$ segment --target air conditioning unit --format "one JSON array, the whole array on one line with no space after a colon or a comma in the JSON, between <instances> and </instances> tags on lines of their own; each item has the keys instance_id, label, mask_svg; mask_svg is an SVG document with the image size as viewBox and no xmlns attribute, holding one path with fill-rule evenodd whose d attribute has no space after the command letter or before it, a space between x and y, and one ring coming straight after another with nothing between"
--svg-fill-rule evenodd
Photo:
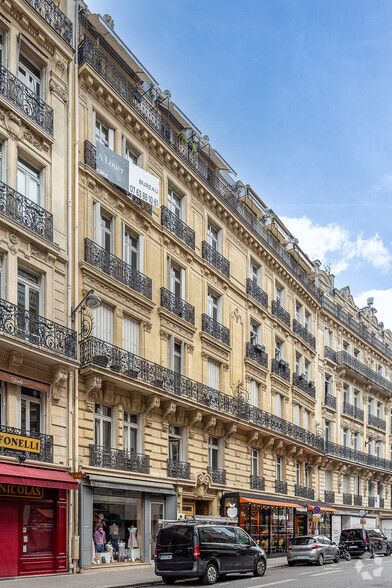
<instances>
[{"instance_id":1,"label":"air conditioning unit","mask_svg":"<svg viewBox=\"0 0 392 588\"><path fill-rule=\"evenodd\" d=\"M374 507L376 508L380 508L380 496L378 495L377 494L374 498Z\"/></svg>"}]
</instances>

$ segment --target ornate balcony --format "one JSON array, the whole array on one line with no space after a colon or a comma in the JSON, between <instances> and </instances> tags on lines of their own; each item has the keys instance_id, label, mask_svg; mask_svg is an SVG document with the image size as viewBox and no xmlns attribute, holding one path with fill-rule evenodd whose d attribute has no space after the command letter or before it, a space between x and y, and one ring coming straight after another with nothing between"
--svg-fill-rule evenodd
<instances>
[{"instance_id":1,"label":"ornate balcony","mask_svg":"<svg viewBox=\"0 0 392 588\"><path fill-rule=\"evenodd\" d=\"M285 381L290 382L290 369L288 363L282 360L277 360L273 358L271 361L271 371L276 374L278 375L285 380Z\"/></svg>"},{"instance_id":2,"label":"ornate balcony","mask_svg":"<svg viewBox=\"0 0 392 588\"><path fill-rule=\"evenodd\" d=\"M290 327L290 324L291 320L290 315L277 301L273 300L272 303L272 314L273 314L282 322L288 327Z\"/></svg>"},{"instance_id":3,"label":"ornate balcony","mask_svg":"<svg viewBox=\"0 0 392 588\"><path fill-rule=\"evenodd\" d=\"M208 467L207 469L208 473L211 477L213 483L215 484L226 485L226 470L217 468Z\"/></svg>"},{"instance_id":4,"label":"ornate balcony","mask_svg":"<svg viewBox=\"0 0 392 588\"><path fill-rule=\"evenodd\" d=\"M190 463L186 462L177 461L168 459L167 462L167 476L173 478L190 479Z\"/></svg>"},{"instance_id":5,"label":"ornate balcony","mask_svg":"<svg viewBox=\"0 0 392 588\"><path fill-rule=\"evenodd\" d=\"M324 357L329 360L335 363L337 363L337 356L336 351L335 351L331 348L328 346L324 346Z\"/></svg>"},{"instance_id":6,"label":"ornate balcony","mask_svg":"<svg viewBox=\"0 0 392 588\"><path fill-rule=\"evenodd\" d=\"M37 124L45 131L53 136L53 109L47 104L29 88L2 65L0 65L0 94L3 96L17 108Z\"/></svg>"},{"instance_id":7,"label":"ornate balcony","mask_svg":"<svg viewBox=\"0 0 392 588\"><path fill-rule=\"evenodd\" d=\"M194 326L195 320L195 308L190 304L178 297L177 297L171 292L167 289L162 287L161 290L161 306Z\"/></svg>"},{"instance_id":8,"label":"ornate balcony","mask_svg":"<svg viewBox=\"0 0 392 588\"><path fill-rule=\"evenodd\" d=\"M27 459L42 462L53 463L53 436L40 433L39 432L16 428L4 425L0 425L0 434L6 434L26 437L41 441L41 446L40 453L32 453L15 450L4 447L0 447L0 456L8 456L17 457L23 455L25 455Z\"/></svg>"},{"instance_id":9,"label":"ornate balcony","mask_svg":"<svg viewBox=\"0 0 392 588\"><path fill-rule=\"evenodd\" d=\"M314 382L310 381L307 380L305 375L294 372L293 375L293 385L295 386L310 396L315 399L315 395L316 391L315 387Z\"/></svg>"},{"instance_id":10,"label":"ornate balcony","mask_svg":"<svg viewBox=\"0 0 392 588\"><path fill-rule=\"evenodd\" d=\"M80 356L81 366L94 365L101 369L106 369L116 374L141 383L183 398L194 403L252 424L290 439L297 444L301 443L321 452L324 452L324 442L323 438L310 432L305 429L250 404L239 398L221 392L196 381L176 373L160 365L147 360L95 337L89 337L80 343Z\"/></svg>"},{"instance_id":11,"label":"ornate balcony","mask_svg":"<svg viewBox=\"0 0 392 588\"><path fill-rule=\"evenodd\" d=\"M380 507L380 508L384 508L385 504L385 502L384 498L380 497L379 501Z\"/></svg>"},{"instance_id":12,"label":"ornate balcony","mask_svg":"<svg viewBox=\"0 0 392 588\"><path fill-rule=\"evenodd\" d=\"M256 302L268 309L268 295L251 279L247 277L246 284L246 293L252 297Z\"/></svg>"},{"instance_id":13,"label":"ornate balcony","mask_svg":"<svg viewBox=\"0 0 392 588\"><path fill-rule=\"evenodd\" d=\"M195 231L194 231L165 206L161 206L161 224L177 237L185 243L194 250L195 248Z\"/></svg>"},{"instance_id":14,"label":"ornate balcony","mask_svg":"<svg viewBox=\"0 0 392 588\"><path fill-rule=\"evenodd\" d=\"M314 336L299 322L295 319L293 321L293 331L311 347L315 350L316 344L316 340Z\"/></svg>"},{"instance_id":15,"label":"ornate balcony","mask_svg":"<svg viewBox=\"0 0 392 588\"><path fill-rule=\"evenodd\" d=\"M314 500L314 489L308 487L295 484L295 495L304 498L311 500Z\"/></svg>"},{"instance_id":16,"label":"ornate balcony","mask_svg":"<svg viewBox=\"0 0 392 588\"><path fill-rule=\"evenodd\" d=\"M343 504L346 505L352 505L352 498L353 498L352 494L348 493L343 493Z\"/></svg>"},{"instance_id":17,"label":"ornate balcony","mask_svg":"<svg viewBox=\"0 0 392 588\"><path fill-rule=\"evenodd\" d=\"M344 365L357 374L361 375L364 379L368 380L380 388L388 392L392 393L392 382L388 380L384 377L377 373L369 367L364 364L356 358L355 358L345 351L341 351L337 353L337 363L340 365Z\"/></svg>"},{"instance_id":18,"label":"ornate balcony","mask_svg":"<svg viewBox=\"0 0 392 588\"><path fill-rule=\"evenodd\" d=\"M246 356L259 364L264 367L268 369L268 355L265 351L265 347L259 344L253 344L247 341L246 346Z\"/></svg>"},{"instance_id":19,"label":"ornate balcony","mask_svg":"<svg viewBox=\"0 0 392 588\"><path fill-rule=\"evenodd\" d=\"M375 508L384 508L385 502L384 498L383 498L379 496L368 496L368 507Z\"/></svg>"},{"instance_id":20,"label":"ornate balcony","mask_svg":"<svg viewBox=\"0 0 392 588\"><path fill-rule=\"evenodd\" d=\"M110 253L89 239L85 238L85 261L104 272L108 275L151 300L152 298L152 280L119 258Z\"/></svg>"},{"instance_id":21,"label":"ornate balcony","mask_svg":"<svg viewBox=\"0 0 392 588\"><path fill-rule=\"evenodd\" d=\"M354 463L363 464L374 468L386 470L392 472L392 462L388 460L375 456L341 445L326 441L325 444L325 453Z\"/></svg>"},{"instance_id":22,"label":"ornate balcony","mask_svg":"<svg viewBox=\"0 0 392 588\"><path fill-rule=\"evenodd\" d=\"M362 496L354 494L353 499L353 501L354 505L358 506L362 506Z\"/></svg>"},{"instance_id":23,"label":"ornate balcony","mask_svg":"<svg viewBox=\"0 0 392 588\"><path fill-rule=\"evenodd\" d=\"M255 490L264 491L265 491L265 478L263 477L258 476L254 475L250 475L250 488Z\"/></svg>"},{"instance_id":24,"label":"ornate balcony","mask_svg":"<svg viewBox=\"0 0 392 588\"><path fill-rule=\"evenodd\" d=\"M96 148L93 144L86 140L85 139L84 146L84 163L96 171ZM137 196L131 193L124 190L118 186L116 186L116 189L123 193L133 202L151 216L152 214L152 206L149 204L147 204L141 199Z\"/></svg>"},{"instance_id":25,"label":"ornate balcony","mask_svg":"<svg viewBox=\"0 0 392 588\"><path fill-rule=\"evenodd\" d=\"M70 359L77 359L77 333L69 328L19 307L5 300L0 299L0 331L6 335L10 335L34 345L44 348L54 353L65 356Z\"/></svg>"},{"instance_id":26,"label":"ornate balcony","mask_svg":"<svg viewBox=\"0 0 392 588\"><path fill-rule=\"evenodd\" d=\"M73 26L71 21L67 17L52 0L26 0L40 15L69 45L72 45L73 37Z\"/></svg>"},{"instance_id":27,"label":"ornate balcony","mask_svg":"<svg viewBox=\"0 0 392 588\"><path fill-rule=\"evenodd\" d=\"M370 414L368 416L368 425L377 428L381 430L386 431L386 421L374 415Z\"/></svg>"},{"instance_id":28,"label":"ornate balcony","mask_svg":"<svg viewBox=\"0 0 392 588\"><path fill-rule=\"evenodd\" d=\"M334 503L335 501L335 493L334 491L326 490L324 492L324 498L325 502L330 503Z\"/></svg>"},{"instance_id":29,"label":"ornate balcony","mask_svg":"<svg viewBox=\"0 0 392 588\"><path fill-rule=\"evenodd\" d=\"M336 409L337 404L336 397L328 393L325 393L325 405L331 408Z\"/></svg>"},{"instance_id":30,"label":"ornate balcony","mask_svg":"<svg viewBox=\"0 0 392 588\"><path fill-rule=\"evenodd\" d=\"M358 407L354 406L347 402L343 401L343 412L344 414L352 417L363 422L364 420L364 411Z\"/></svg>"},{"instance_id":31,"label":"ornate balcony","mask_svg":"<svg viewBox=\"0 0 392 588\"><path fill-rule=\"evenodd\" d=\"M287 494L288 492L288 487L287 482L284 482L280 480L275 480L275 492L278 493L283 494Z\"/></svg>"},{"instance_id":32,"label":"ornate balcony","mask_svg":"<svg viewBox=\"0 0 392 588\"><path fill-rule=\"evenodd\" d=\"M91 466L132 472L148 474L150 473L150 459L149 455L138 454L130 451L103 447L96 445L89 445L90 454L89 465Z\"/></svg>"},{"instance_id":33,"label":"ornate balcony","mask_svg":"<svg viewBox=\"0 0 392 588\"><path fill-rule=\"evenodd\" d=\"M228 278L230 278L230 262L225 258L215 249L211 246L204 240L202 243L202 257Z\"/></svg>"},{"instance_id":34,"label":"ornate balcony","mask_svg":"<svg viewBox=\"0 0 392 588\"><path fill-rule=\"evenodd\" d=\"M227 345L230 346L230 330L226 327L221 324L217 321L205 314L202 314L202 331L205 332Z\"/></svg>"},{"instance_id":35,"label":"ornate balcony","mask_svg":"<svg viewBox=\"0 0 392 588\"><path fill-rule=\"evenodd\" d=\"M31 200L4 183L0 181L0 212L47 240L53 243L53 215L40 206L35 203Z\"/></svg>"}]
</instances>

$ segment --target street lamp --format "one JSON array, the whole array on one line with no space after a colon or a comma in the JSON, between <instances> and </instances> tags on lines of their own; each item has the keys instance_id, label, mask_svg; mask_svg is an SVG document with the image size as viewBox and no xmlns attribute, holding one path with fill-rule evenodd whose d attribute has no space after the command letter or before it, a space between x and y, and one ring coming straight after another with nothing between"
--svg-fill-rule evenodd
<instances>
[{"instance_id":1,"label":"street lamp","mask_svg":"<svg viewBox=\"0 0 392 588\"><path fill-rule=\"evenodd\" d=\"M72 306L71 313L71 320L74 321L76 316L77 311L80 309L81 320L81 324L80 339L81 341L90 335L92 330L93 323L93 319L90 313L87 312L87 308L91 309L95 309L100 307L102 303L101 299L92 288L82 299L75 309Z\"/></svg>"}]
</instances>

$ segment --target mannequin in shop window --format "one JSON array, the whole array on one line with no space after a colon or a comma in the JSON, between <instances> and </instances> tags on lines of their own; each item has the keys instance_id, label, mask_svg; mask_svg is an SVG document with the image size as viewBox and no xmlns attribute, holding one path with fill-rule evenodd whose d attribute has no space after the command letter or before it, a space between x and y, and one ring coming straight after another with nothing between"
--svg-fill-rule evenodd
<instances>
[{"instance_id":1,"label":"mannequin in shop window","mask_svg":"<svg viewBox=\"0 0 392 588\"><path fill-rule=\"evenodd\" d=\"M127 545L128 549L137 548L138 546L137 531L137 527L135 527L133 523L128 529L129 534L128 541Z\"/></svg>"},{"instance_id":2,"label":"mannequin in shop window","mask_svg":"<svg viewBox=\"0 0 392 588\"><path fill-rule=\"evenodd\" d=\"M105 551L106 535L105 530L104 532L103 524L105 520L103 514L100 514L97 522L95 526L94 535L93 533L94 542L96 549L96 553L100 553Z\"/></svg>"},{"instance_id":3,"label":"mannequin in shop window","mask_svg":"<svg viewBox=\"0 0 392 588\"><path fill-rule=\"evenodd\" d=\"M114 552L117 553L119 550L119 544L118 546L119 538L119 529L118 525L114 523L114 524L110 525L109 530L109 538L113 547Z\"/></svg>"}]
</instances>

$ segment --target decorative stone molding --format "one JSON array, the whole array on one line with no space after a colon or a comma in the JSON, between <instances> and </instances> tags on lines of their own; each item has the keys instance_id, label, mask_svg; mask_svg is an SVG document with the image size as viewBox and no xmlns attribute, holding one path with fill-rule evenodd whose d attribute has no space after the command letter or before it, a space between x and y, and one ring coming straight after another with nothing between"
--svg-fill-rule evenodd
<instances>
[{"instance_id":1,"label":"decorative stone molding","mask_svg":"<svg viewBox=\"0 0 392 588\"><path fill-rule=\"evenodd\" d=\"M197 329L195 326L178 317L161 306L158 310L160 317L161 330L171 333L169 334L180 336L186 342L193 343L193 337Z\"/></svg>"},{"instance_id":2,"label":"decorative stone molding","mask_svg":"<svg viewBox=\"0 0 392 588\"><path fill-rule=\"evenodd\" d=\"M94 411L94 398L97 393L102 387L102 377L97 375L91 375L86 378L85 392L86 398L85 402L86 410L90 412Z\"/></svg>"},{"instance_id":3,"label":"decorative stone molding","mask_svg":"<svg viewBox=\"0 0 392 588\"><path fill-rule=\"evenodd\" d=\"M202 355L203 359L211 359L219 363L230 364L230 348L205 332L201 331L199 334L202 346Z\"/></svg>"},{"instance_id":4,"label":"decorative stone molding","mask_svg":"<svg viewBox=\"0 0 392 588\"><path fill-rule=\"evenodd\" d=\"M49 88L50 92L57 96L65 105L68 101L68 93L61 83L57 83L52 77L49 81Z\"/></svg>"},{"instance_id":5,"label":"decorative stone molding","mask_svg":"<svg viewBox=\"0 0 392 588\"><path fill-rule=\"evenodd\" d=\"M150 333L152 328L152 323L148 321L143 321L143 327L145 332Z\"/></svg>"},{"instance_id":6,"label":"decorative stone molding","mask_svg":"<svg viewBox=\"0 0 392 588\"><path fill-rule=\"evenodd\" d=\"M202 413L199 411L193 411L189 416L188 435L189 439L193 439L194 437L194 429L196 425L202 421Z\"/></svg>"},{"instance_id":7,"label":"decorative stone molding","mask_svg":"<svg viewBox=\"0 0 392 588\"><path fill-rule=\"evenodd\" d=\"M195 349L194 345L187 343L186 346L186 350L188 354L193 355L194 349Z\"/></svg>"},{"instance_id":8,"label":"decorative stone molding","mask_svg":"<svg viewBox=\"0 0 392 588\"><path fill-rule=\"evenodd\" d=\"M169 431L168 430L169 422L168 422L170 417L175 414L176 410L176 403L171 401L168 401L162 405L163 412L162 419L162 430L165 432Z\"/></svg>"},{"instance_id":9,"label":"decorative stone molding","mask_svg":"<svg viewBox=\"0 0 392 588\"><path fill-rule=\"evenodd\" d=\"M225 448L229 448L230 446L230 441L232 436L236 433L237 429L237 424L233 423L232 423L227 430L224 435L224 442Z\"/></svg>"},{"instance_id":10,"label":"decorative stone molding","mask_svg":"<svg viewBox=\"0 0 392 588\"><path fill-rule=\"evenodd\" d=\"M151 427L152 423L152 414L155 409L159 408L160 404L160 397L156 395L154 395L147 401L145 411L145 421L146 427Z\"/></svg>"},{"instance_id":11,"label":"decorative stone molding","mask_svg":"<svg viewBox=\"0 0 392 588\"><path fill-rule=\"evenodd\" d=\"M67 380L68 375L68 371L61 366L59 366L52 369L52 381L51 396L52 402L56 403L59 402L61 396L60 391L62 387Z\"/></svg>"},{"instance_id":12,"label":"decorative stone molding","mask_svg":"<svg viewBox=\"0 0 392 588\"><path fill-rule=\"evenodd\" d=\"M250 432L249 431L247 438L248 453L250 453L252 447L256 445L258 442L260 437L260 433L258 431L254 430Z\"/></svg>"},{"instance_id":13,"label":"decorative stone molding","mask_svg":"<svg viewBox=\"0 0 392 588\"><path fill-rule=\"evenodd\" d=\"M23 363L24 359L24 355L18 352L10 352L9 356L8 367L9 371L11 372L15 371L16 372L20 369Z\"/></svg>"},{"instance_id":14,"label":"decorative stone molding","mask_svg":"<svg viewBox=\"0 0 392 588\"><path fill-rule=\"evenodd\" d=\"M212 480L210 475L206 472L201 472L196 475L195 483L195 487L193 493L195 497L199 498L203 498L208 492L212 484Z\"/></svg>"},{"instance_id":15,"label":"decorative stone molding","mask_svg":"<svg viewBox=\"0 0 392 588\"><path fill-rule=\"evenodd\" d=\"M208 441L209 436L212 434L217 422L216 418L214 416L210 416L206 418L205 417L204 422L203 439L206 444Z\"/></svg>"}]
</instances>

